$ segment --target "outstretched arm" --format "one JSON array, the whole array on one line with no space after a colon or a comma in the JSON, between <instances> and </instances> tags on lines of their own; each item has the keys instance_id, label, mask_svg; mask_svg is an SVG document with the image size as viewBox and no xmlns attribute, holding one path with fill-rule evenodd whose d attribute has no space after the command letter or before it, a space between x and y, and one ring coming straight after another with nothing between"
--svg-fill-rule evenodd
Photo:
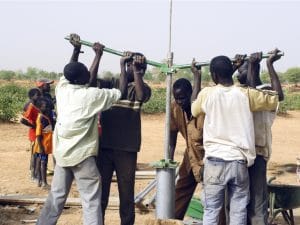
<instances>
[{"instance_id":1,"label":"outstretched arm","mask_svg":"<svg viewBox=\"0 0 300 225\"><path fill-rule=\"evenodd\" d=\"M191 70L194 76L193 92L192 93L191 98L191 102L193 102L197 97L197 96L201 89L201 66L197 67L196 68L196 63L195 59L193 59L191 67Z\"/></svg>"},{"instance_id":2,"label":"outstretched arm","mask_svg":"<svg viewBox=\"0 0 300 225\"><path fill-rule=\"evenodd\" d=\"M267 60L266 62L270 77L272 89L276 91L278 93L279 101L283 101L284 100L284 96L281 85L280 81L276 72L274 68L273 63L281 58L280 54L279 56L278 53L279 51L276 47L276 49L269 53L271 53L271 54Z\"/></svg>"},{"instance_id":3,"label":"outstretched arm","mask_svg":"<svg viewBox=\"0 0 300 225\"><path fill-rule=\"evenodd\" d=\"M234 62L233 63L233 72L235 72L242 64L243 66L246 56L247 55L236 54L234 58L235 58Z\"/></svg>"},{"instance_id":4,"label":"outstretched arm","mask_svg":"<svg viewBox=\"0 0 300 225\"><path fill-rule=\"evenodd\" d=\"M147 97L145 91L143 79L143 77L145 73L146 63L146 59L145 56L137 55L135 55L133 61L133 71L135 86L136 96L136 100L142 102L144 102Z\"/></svg>"},{"instance_id":5,"label":"outstretched arm","mask_svg":"<svg viewBox=\"0 0 300 225\"><path fill-rule=\"evenodd\" d=\"M128 75L126 71L126 63L132 59L133 53L128 51L126 52L125 52L123 57L121 57L120 62L120 66L121 70L120 79L119 88L121 92L121 99L125 99L127 98L128 90Z\"/></svg>"},{"instance_id":6,"label":"outstretched arm","mask_svg":"<svg viewBox=\"0 0 300 225\"><path fill-rule=\"evenodd\" d=\"M27 120L23 118L21 118L20 121L22 124L34 129L35 129L35 125L31 123Z\"/></svg>"},{"instance_id":7,"label":"outstretched arm","mask_svg":"<svg viewBox=\"0 0 300 225\"><path fill-rule=\"evenodd\" d=\"M174 156L176 145L177 140L177 136L178 132L176 131L170 131L170 138L169 149L170 153L169 151L170 159L173 160L174 160Z\"/></svg>"},{"instance_id":8,"label":"outstretched arm","mask_svg":"<svg viewBox=\"0 0 300 225\"><path fill-rule=\"evenodd\" d=\"M261 83L259 75L259 71L260 65L259 65L262 59L262 52L258 52L250 55L248 64L247 79L247 85L251 87L256 88L256 86L260 85Z\"/></svg>"},{"instance_id":9,"label":"outstretched arm","mask_svg":"<svg viewBox=\"0 0 300 225\"><path fill-rule=\"evenodd\" d=\"M72 45L74 46L73 52L71 57L70 62L78 62L79 54L82 53L81 50L80 36L77 34L72 33L71 35L70 33L70 40L69 40Z\"/></svg>"},{"instance_id":10,"label":"outstretched arm","mask_svg":"<svg viewBox=\"0 0 300 225\"><path fill-rule=\"evenodd\" d=\"M100 61L103 54L103 50L105 46L97 42L98 43L94 43L93 48L93 49L95 52L95 56L92 64L90 68L90 77L89 86L92 87L96 87L97 85L97 75Z\"/></svg>"}]
</instances>

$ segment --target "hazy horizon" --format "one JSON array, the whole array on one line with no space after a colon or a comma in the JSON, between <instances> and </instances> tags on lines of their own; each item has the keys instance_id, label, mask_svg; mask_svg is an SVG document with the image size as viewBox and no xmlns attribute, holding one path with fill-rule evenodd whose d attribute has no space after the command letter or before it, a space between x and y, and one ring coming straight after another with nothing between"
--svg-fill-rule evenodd
<instances>
[{"instance_id":1,"label":"hazy horizon","mask_svg":"<svg viewBox=\"0 0 300 225\"><path fill-rule=\"evenodd\" d=\"M0 70L26 70L29 66L48 71L62 72L64 65L68 62L72 52L72 46L63 38L70 33L78 33L82 39L92 42L98 41L110 48L122 51L130 50L144 53L147 58L159 62L166 58L168 52L169 18L169 1L165 0L148 1L143 1L11 1L0 1L1 40L0 45ZM291 67L300 66L300 60L298 60L300 33L299 27L300 21L300 1L179 1L173 0L172 47L174 54L174 64L189 64L194 56L198 62L206 61L217 55L226 55L232 58L236 53L247 54L259 51L267 52L277 47L286 54L281 60L275 63L275 68L282 72ZM119 56L104 53L98 72L104 71L119 72ZM89 67L92 61L94 54L91 48L83 46L82 49L85 53L80 56L80 60ZM266 68L264 61L262 68Z\"/></svg>"}]
</instances>

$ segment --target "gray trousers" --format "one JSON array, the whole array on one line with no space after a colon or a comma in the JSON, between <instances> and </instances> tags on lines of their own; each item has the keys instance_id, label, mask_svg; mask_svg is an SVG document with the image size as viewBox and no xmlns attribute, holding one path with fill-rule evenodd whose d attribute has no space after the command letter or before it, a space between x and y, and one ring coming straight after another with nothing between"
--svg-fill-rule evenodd
<instances>
[{"instance_id":1,"label":"gray trousers","mask_svg":"<svg viewBox=\"0 0 300 225\"><path fill-rule=\"evenodd\" d=\"M79 191L82 203L83 213L83 221L84 225L103 225L102 221L101 198L101 178L98 170L96 164L95 157L89 157L76 166L68 167L61 167L57 165L55 167L54 175L51 187L51 190L45 203L37 222L38 225L52 225L56 224L58 219L61 214L68 196L71 186L73 180L75 179L78 191Z\"/></svg>"},{"instance_id":2,"label":"gray trousers","mask_svg":"<svg viewBox=\"0 0 300 225\"><path fill-rule=\"evenodd\" d=\"M250 188L250 201L248 207L248 225L268 225L268 203L267 194L268 196L267 189L267 163L263 156L257 155L254 164L249 168Z\"/></svg>"},{"instance_id":3,"label":"gray trousers","mask_svg":"<svg viewBox=\"0 0 300 225\"><path fill-rule=\"evenodd\" d=\"M249 201L249 180L247 164L246 162L238 160L239 161L225 161L221 159L213 158L206 158L204 165L204 190L203 192L204 196L202 197L204 205L203 225L217 225L221 209L224 205L225 193L226 187L228 192L228 199L230 210L229 214L230 221L230 225L246 225L247 221L247 205Z\"/></svg>"}]
</instances>

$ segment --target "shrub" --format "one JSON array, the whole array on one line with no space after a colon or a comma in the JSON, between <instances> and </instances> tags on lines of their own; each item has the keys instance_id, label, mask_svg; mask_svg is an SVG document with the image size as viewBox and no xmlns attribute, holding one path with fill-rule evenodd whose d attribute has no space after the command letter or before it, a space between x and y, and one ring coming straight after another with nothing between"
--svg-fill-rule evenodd
<instances>
[{"instance_id":1,"label":"shrub","mask_svg":"<svg viewBox=\"0 0 300 225\"><path fill-rule=\"evenodd\" d=\"M165 105L166 99L166 88L152 88L152 95L149 101L143 105L142 112L150 114L158 113L162 113L166 111L165 110L166 104Z\"/></svg>"},{"instance_id":2,"label":"shrub","mask_svg":"<svg viewBox=\"0 0 300 225\"><path fill-rule=\"evenodd\" d=\"M300 110L300 92L291 92L285 91L285 96L284 101L280 103L279 110L279 114L286 114L288 110Z\"/></svg>"},{"instance_id":3,"label":"shrub","mask_svg":"<svg viewBox=\"0 0 300 225\"><path fill-rule=\"evenodd\" d=\"M297 85L300 81L300 68L298 67L292 67L294 68L289 68L284 74L285 79L289 82L296 85L297 87Z\"/></svg>"},{"instance_id":4,"label":"shrub","mask_svg":"<svg viewBox=\"0 0 300 225\"><path fill-rule=\"evenodd\" d=\"M22 110L27 98L27 89L23 87L13 84L9 84L0 87L0 120L3 121L10 121L17 118L18 113L22 111Z\"/></svg>"},{"instance_id":5,"label":"shrub","mask_svg":"<svg viewBox=\"0 0 300 225\"><path fill-rule=\"evenodd\" d=\"M157 113L161 113L165 112L166 102L165 104L166 98L166 88L159 88L155 87L154 89L152 86L152 95L150 99L147 103L143 105L143 107L142 111L145 113L152 114ZM285 90L284 92L285 96L285 97L284 101L280 103L279 108L279 115L281 115L286 114L288 110L300 110L300 92L293 92ZM208 85L202 85L204 86L202 87L206 86Z\"/></svg>"},{"instance_id":6,"label":"shrub","mask_svg":"<svg viewBox=\"0 0 300 225\"><path fill-rule=\"evenodd\" d=\"M0 71L0 79L7 80L9 81L16 77L16 75L14 71L5 70L1 70L3 71Z\"/></svg>"},{"instance_id":7,"label":"shrub","mask_svg":"<svg viewBox=\"0 0 300 225\"><path fill-rule=\"evenodd\" d=\"M144 78L144 80L152 81L153 79L153 74L151 72L147 71L146 72L143 78Z\"/></svg>"}]
</instances>

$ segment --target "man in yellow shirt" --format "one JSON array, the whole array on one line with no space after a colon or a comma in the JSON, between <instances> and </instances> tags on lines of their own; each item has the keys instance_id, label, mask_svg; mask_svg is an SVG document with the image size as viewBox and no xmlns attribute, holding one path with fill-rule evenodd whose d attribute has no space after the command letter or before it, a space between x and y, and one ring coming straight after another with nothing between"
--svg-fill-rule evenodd
<instances>
[{"instance_id":1,"label":"man in yellow shirt","mask_svg":"<svg viewBox=\"0 0 300 225\"><path fill-rule=\"evenodd\" d=\"M230 225L246 225L247 219L247 205L249 201L249 185L248 166L252 165L256 156L254 138L254 129L252 112L256 111L275 110L278 103L278 94L268 94L264 92L249 88L237 87L233 85L233 66L231 60L225 56L218 56L212 59L210 66L210 70L212 78L216 86L204 88L199 94L195 102L192 103L192 115L195 117L205 114L203 130L203 143L205 151L204 174L204 212L203 225L217 225L219 214L224 202L225 189L227 188L230 207Z\"/></svg>"}]
</instances>

